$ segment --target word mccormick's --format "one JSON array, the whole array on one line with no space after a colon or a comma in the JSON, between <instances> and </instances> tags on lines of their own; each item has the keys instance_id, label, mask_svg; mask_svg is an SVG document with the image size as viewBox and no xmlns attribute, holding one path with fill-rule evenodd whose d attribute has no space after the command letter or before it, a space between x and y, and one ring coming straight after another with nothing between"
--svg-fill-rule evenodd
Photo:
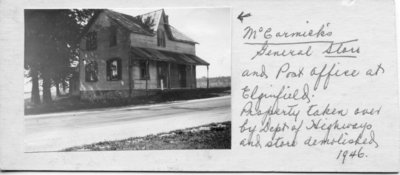
<instances>
[{"instance_id":1,"label":"word mccormick's","mask_svg":"<svg viewBox=\"0 0 400 175\"><path fill-rule=\"evenodd\" d=\"M279 31L275 33L272 32L273 29L270 27L258 27L258 29L248 26L244 29L245 33L243 36L243 39L247 39L248 40L253 39L257 39L257 37L261 34L264 39L269 40L273 38L318 38L331 37L334 33L330 31L325 31L325 29L329 27L330 23L325 23L327 24L322 24L318 30L310 29L309 29L305 31L295 31L293 32ZM309 24L308 20L306 23Z\"/></svg>"}]
</instances>

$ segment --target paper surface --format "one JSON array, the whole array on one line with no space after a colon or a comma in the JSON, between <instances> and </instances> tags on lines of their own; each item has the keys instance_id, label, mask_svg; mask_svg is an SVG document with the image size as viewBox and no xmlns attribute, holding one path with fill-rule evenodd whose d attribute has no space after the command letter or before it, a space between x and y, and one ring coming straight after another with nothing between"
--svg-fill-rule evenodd
<instances>
[{"instance_id":1,"label":"paper surface","mask_svg":"<svg viewBox=\"0 0 400 175\"><path fill-rule=\"evenodd\" d=\"M275 167L281 167L283 162L301 170L321 170L329 168L351 171L361 167L366 172L398 166L398 158L394 152L398 147L398 130L396 50L394 36L394 16L389 3L337 1L330 1L311 5L283 5L279 2L272 2L268 7L280 7L267 10L259 8L260 4L253 7L235 9L234 13L238 14L242 11L251 13L251 17L245 18L243 23L236 20L233 27L233 80L235 85L233 89L233 105L234 123L238 126L233 136L238 150L245 151L253 155L249 160L258 160L267 155L273 155ZM373 14L367 7L375 7Z\"/></svg>"},{"instance_id":2,"label":"paper surface","mask_svg":"<svg viewBox=\"0 0 400 175\"><path fill-rule=\"evenodd\" d=\"M0 168L8 170L100 170L123 171L247 171L322 172L397 172L399 165L399 137L398 80L394 1L353 1L331 0L322 2L314 0L310 1L214 1L205 3L201 1L185 2L184 1L160 1L120 1L119 3L102 1L77 2L61 1L57 3L48 1L19 2L1 1L0 22L9 24L4 28L0 29L1 47L0 57L4 59L4 64L0 64L1 70L15 78L6 80L1 83L0 94L2 98L0 108ZM232 148L228 150L196 150L77 152L24 153L24 119L22 98L23 76L23 8L102 8L139 7L144 7L218 7L231 7L231 29L232 53Z\"/></svg>"}]
</instances>

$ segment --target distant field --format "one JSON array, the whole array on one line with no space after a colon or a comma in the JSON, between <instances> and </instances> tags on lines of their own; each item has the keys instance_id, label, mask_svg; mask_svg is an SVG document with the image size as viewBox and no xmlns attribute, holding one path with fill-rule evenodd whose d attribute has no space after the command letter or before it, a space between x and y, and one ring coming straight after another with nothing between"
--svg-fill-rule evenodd
<instances>
[{"instance_id":1,"label":"distant field","mask_svg":"<svg viewBox=\"0 0 400 175\"><path fill-rule=\"evenodd\" d=\"M211 77L213 78L209 78L209 86L212 87L231 87L231 77ZM197 79L197 88L206 88L207 86L207 78L203 78L205 77Z\"/></svg>"}]
</instances>

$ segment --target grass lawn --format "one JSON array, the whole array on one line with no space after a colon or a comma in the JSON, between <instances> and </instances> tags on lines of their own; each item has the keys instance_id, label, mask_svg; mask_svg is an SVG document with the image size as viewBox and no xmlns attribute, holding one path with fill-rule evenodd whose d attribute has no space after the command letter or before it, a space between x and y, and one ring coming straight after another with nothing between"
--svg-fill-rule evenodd
<instances>
[{"instance_id":1,"label":"grass lawn","mask_svg":"<svg viewBox=\"0 0 400 175\"><path fill-rule=\"evenodd\" d=\"M186 149L231 149L231 122L224 122L222 123L214 123L206 125L172 131L165 133L161 133L154 135L149 135L142 137L134 137L122 140L110 141L105 141L86 145L67 148L60 151L103 151L126 150L163 150Z\"/></svg>"},{"instance_id":2,"label":"grass lawn","mask_svg":"<svg viewBox=\"0 0 400 175\"><path fill-rule=\"evenodd\" d=\"M136 105L140 105L161 103L174 101L207 98L222 96L226 95L230 95L230 87L225 87L223 88L195 89L178 90L172 91L167 91L150 96L139 97L135 97L131 99L127 98L123 99L112 99L93 101L88 101L80 99L80 97L67 96L54 100L52 104L34 106L30 104L29 99L25 99L25 115L29 115L49 113L70 111L101 108L112 107L116 107Z\"/></svg>"}]
</instances>

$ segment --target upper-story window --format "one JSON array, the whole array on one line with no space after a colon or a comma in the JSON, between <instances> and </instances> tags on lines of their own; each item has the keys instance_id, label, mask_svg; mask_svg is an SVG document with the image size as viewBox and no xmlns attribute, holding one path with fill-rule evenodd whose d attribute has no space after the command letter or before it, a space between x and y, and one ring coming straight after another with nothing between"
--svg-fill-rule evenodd
<instances>
[{"instance_id":1,"label":"upper-story window","mask_svg":"<svg viewBox=\"0 0 400 175\"><path fill-rule=\"evenodd\" d=\"M157 45L160 47L166 47L165 34L165 32L164 31L159 29L157 33Z\"/></svg>"},{"instance_id":2,"label":"upper-story window","mask_svg":"<svg viewBox=\"0 0 400 175\"><path fill-rule=\"evenodd\" d=\"M89 50L93 50L97 49L97 32L93 31L91 32L89 32L86 37L86 49Z\"/></svg>"},{"instance_id":3,"label":"upper-story window","mask_svg":"<svg viewBox=\"0 0 400 175\"><path fill-rule=\"evenodd\" d=\"M98 81L98 75L97 77L98 70L98 66L96 61L88 61L88 62L85 66L85 81L88 82L94 82Z\"/></svg>"},{"instance_id":4,"label":"upper-story window","mask_svg":"<svg viewBox=\"0 0 400 175\"><path fill-rule=\"evenodd\" d=\"M117 45L117 28L115 26L111 26L110 29L110 33L109 37L111 38L109 38L110 44L109 42L110 46L111 47Z\"/></svg>"},{"instance_id":5,"label":"upper-story window","mask_svg":"<svg viewBox=\"0 0 400 175\"><path fill-rule=\"evenodd\" d=\"M117 58L114 58L107 61L107 68L106 66L107 72L107 80L110 81L114 81L121 80L122 78L122 72L121 59Z\"/></svg>"}]
</instances>

